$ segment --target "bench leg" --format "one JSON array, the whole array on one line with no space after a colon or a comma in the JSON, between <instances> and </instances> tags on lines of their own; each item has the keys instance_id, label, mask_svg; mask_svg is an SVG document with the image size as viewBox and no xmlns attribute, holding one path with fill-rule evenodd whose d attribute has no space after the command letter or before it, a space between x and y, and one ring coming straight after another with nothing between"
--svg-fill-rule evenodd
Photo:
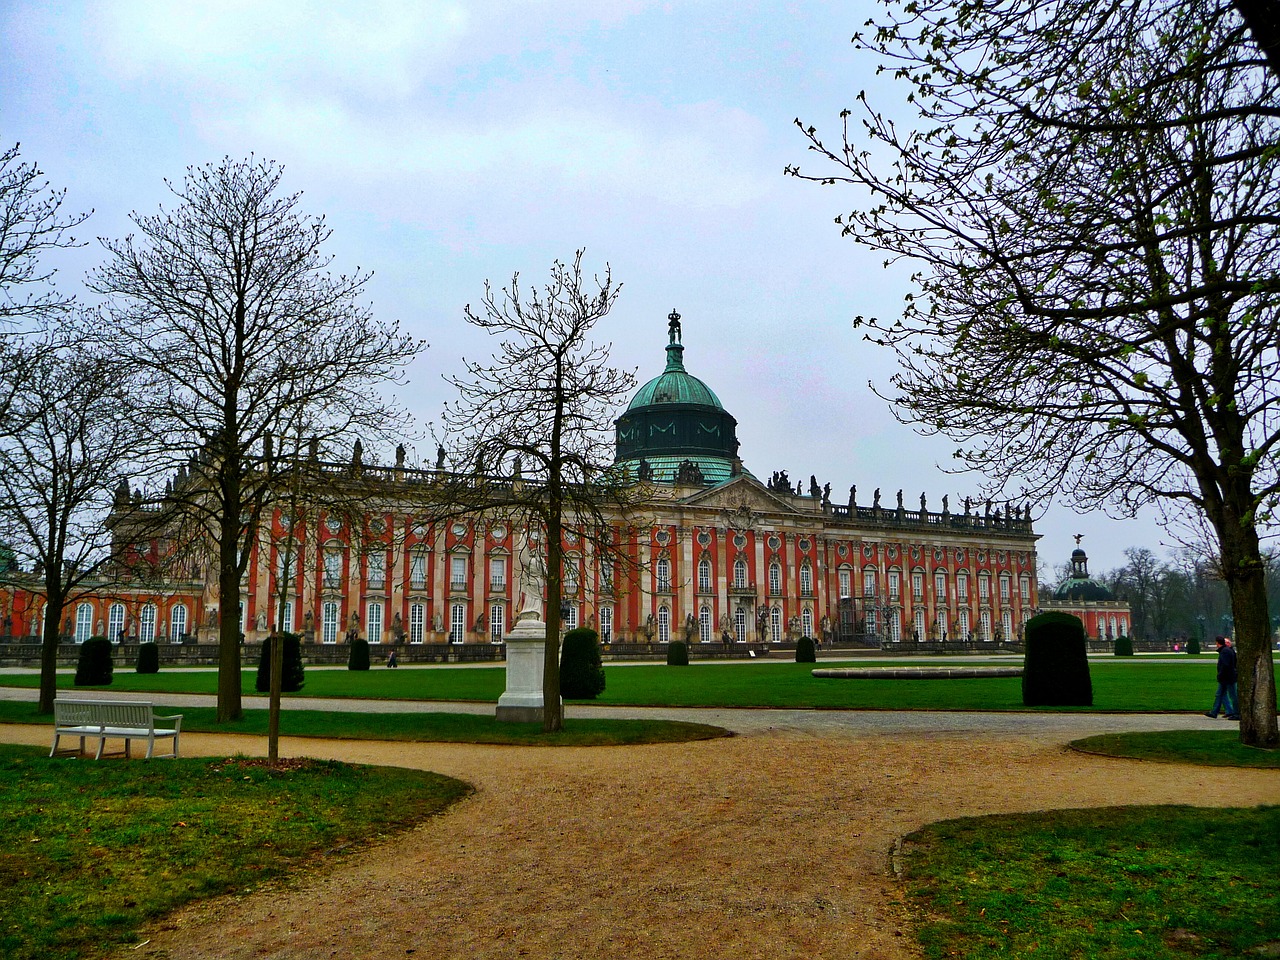
<instances>
[{"instance_id":1,"label":"bench leg","mask_svg":"<svg viewBox=\"0 0 1280 960\"><path fill-rule=\"evenodd\" d=\"M104 751L105 746L105 742L107 738L105 734L99 737L99 742L97 752L95 756L95 760L100 759Z\"/></svg>"}]
</instances>

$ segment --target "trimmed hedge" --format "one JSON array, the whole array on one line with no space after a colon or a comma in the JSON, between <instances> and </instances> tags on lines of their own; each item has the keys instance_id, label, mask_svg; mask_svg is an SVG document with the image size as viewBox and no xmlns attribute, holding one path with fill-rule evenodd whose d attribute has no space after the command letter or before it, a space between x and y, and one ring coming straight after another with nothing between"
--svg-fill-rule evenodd
<instances>
[{"instance_id":1,"label":"trimmed hedge","mask_svg":"<svg viewBox=\"0 0 1280 960\"><path fill-rule=\"evenodd\" d=\"M1027 623L1022 688L1024 706L1092 706L1093 695L1087 657L1087 639L1083 623L1078 617L1060 612L1045 612L1034 617Z\"/></svg>"},{"instance_id":2,"label":"trimmed hedge","mask_svg":"<svg viewBox=\"0 0 1280 960\"><path fill-rule=\"evenodd\" d=\"M678 640L673 640L668 645L666 657L666 663L670 666L689 666L688 647L684 641Z\"/></svg>"},{"instance_id":3,"label":"trimmed hedge","mask_svg":"<svg viewBox=\"0 0 1280 960\"><path fill-rule=\"evenodd\" d=\"M1199 655L1201 652L1201 646L1199 638L1195 637L1191 637L1188 641L1185 652L1189 655Z\"/></svg>"},{"instance_id":4,"label":"trimmed hedge","mask_svg":"<svg viewBox=\"0 0 1280 960\"><path fill-rule=\"evenodd\" d=\"M296 633L282 633L282 692L295 692L301 690L304 684L304 671L301 653L301 637ZM270 692L272 638L268 637L262 644L260 659L256 678L255 689L259 692Z\"/></svg>"},{"instance_id":5,"label":"trimmed hedge","mask_svg":"<svg viewBox=\"0 0 1280 960\"><path fill-rule=\"evenodd\" d=\"M140 674L155 674L159 672L160 664L157 644L153 642L141 644L138 649L136 672Z\"/></svg>"},{"instance_id":6,"label":"trimmed hedge","mask_svg":"<svg viewBox=\"0 0 1280 960\"><path fill-rule=\"evenodd\" d=\"M1132 639L1125 635L1121 635L1115 638L1114 651L1114 655L1120 657L1130 657L1134 656L1134 651Z\"/></svg>"},{"instance_id":7,"label":"trimmed hedge","mask_svg":"<svg viewBox=\"0 0 1280 960\"><path fill-rule=\"evenodd\" d=\"M96 636L88 639L81 645L74 682L75 686L91 686L110 685L113 679L112 643L107 637Z\"/></svg>"},{"instance_id":8,"label":"trimmed hedge","mask_svg":"<svg viewBox=\"0 0 1280 960\"><path fill-rule=\"evenodd\" d=\"M585 627L568 631L563 638L560 669L560 687L562 699L594 699L605 690L606 683L596 631Z\"/></svg>"},{"instance_id":9,"label":"trimmed hedge","mask_svg":"<svg viewBox=\"0 0 1280 960\"><path fill-rule=\"evenodd\" d=\"M803 636L798 639L795 654L795 662L800 663L816 663L816 651L813 638L807 636Z\"/></svg>"},{"instance_id":10,"label":"trimmed hedge","mask_svg":"<svg viewBox=\"0 0 1280 960\"><path fill-rule=\"evenodd\" d=\"M368 640L361 638L351 641L348 662L348 671L368 671L370 667L370 652Z\"/></svg>"}]
</instances>

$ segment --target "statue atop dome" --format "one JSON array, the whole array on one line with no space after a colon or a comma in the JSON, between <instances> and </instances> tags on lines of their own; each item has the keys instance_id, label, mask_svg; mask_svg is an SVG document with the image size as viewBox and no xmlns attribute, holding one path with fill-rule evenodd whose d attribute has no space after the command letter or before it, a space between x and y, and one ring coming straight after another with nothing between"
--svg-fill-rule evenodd
<instances>
[{"instance_id":1,"label":"statue atop dome","mask_svg":"<svg viewBox=\"0 0 1280 960\"><path fill-rule=\"evenodd\" d=\"M682 334L680 321L682 316L673 308L672 312L668 315L669 327L669 344L676 344L682 342Z\"/></svg>"}]
</instances>

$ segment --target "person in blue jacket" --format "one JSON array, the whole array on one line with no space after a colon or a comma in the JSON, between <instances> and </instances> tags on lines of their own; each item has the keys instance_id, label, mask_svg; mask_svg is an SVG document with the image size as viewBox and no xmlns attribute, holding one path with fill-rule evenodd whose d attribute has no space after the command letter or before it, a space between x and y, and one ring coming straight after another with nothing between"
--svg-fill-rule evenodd
<instances>
[{"instance_id":1,"label":"person in blue jacket","mask_svg":"<svg viewBox=\"0 0 1280 960\"><path fill-rule=\"evenodd\" d=\"M1213 706L1206 716L1216 718L1221 710L1225 710L1227 720L1239 720L1237 693L1237 684L1238 678L1236 653L1225 636L1219 635L1215 640L1218 652L1217 665L1217 690Z\"/></svg>"}]
</instances>

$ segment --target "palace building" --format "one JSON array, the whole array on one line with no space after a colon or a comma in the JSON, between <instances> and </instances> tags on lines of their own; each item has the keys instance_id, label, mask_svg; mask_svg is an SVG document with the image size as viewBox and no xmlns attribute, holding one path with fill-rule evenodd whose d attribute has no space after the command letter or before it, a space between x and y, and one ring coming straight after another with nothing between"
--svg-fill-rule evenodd
<instances>
[{"instance_id":1,"label":"palace building","mask_svg":"<svg viewBox=\"0 0 1280 960\"><path fill-rule=\"evenodd\" d=\"M664 370L640 387L615 422L616 467L648 491L644 504L617 527L630 562L625 576L566 529L563 610L567 626L591 625L605 642L658 642L687 637L695 642L776 643L806 635L828 641L891 645L930 641L989 643L1018 640L1025 622L1037 611L1036 542L1028 509L965 502L929 509L924 493L908 508L900 490L892 502L857 503L855 486L841 503L812 476L806 489L779 471L763 482L743 466L734 419L707 384L686 369L679 314L669 316ZM515 621L520 532L504 521L478 516L435 523L422 499L437 471L405 467L402 456L394 467L365 466L362 477L385 488L360 523L324 515L292 531L278 513L255 545L238 604L246 641L263 640L273 627L277 578L289 577L291 597L279 626L323 645L364 637L374 644L499 643ZM183 578L82 593L68 609L68 633L78 641L96 633L139 641L209 639L216 635L217 584L213 560ZM12 634L38 636L39 597L10 573L7 606ZM117 503L116 523L140 505L126 490ZM351 472L353 464L322 464L320 469Z\"/></svg>"}]
</instances>

